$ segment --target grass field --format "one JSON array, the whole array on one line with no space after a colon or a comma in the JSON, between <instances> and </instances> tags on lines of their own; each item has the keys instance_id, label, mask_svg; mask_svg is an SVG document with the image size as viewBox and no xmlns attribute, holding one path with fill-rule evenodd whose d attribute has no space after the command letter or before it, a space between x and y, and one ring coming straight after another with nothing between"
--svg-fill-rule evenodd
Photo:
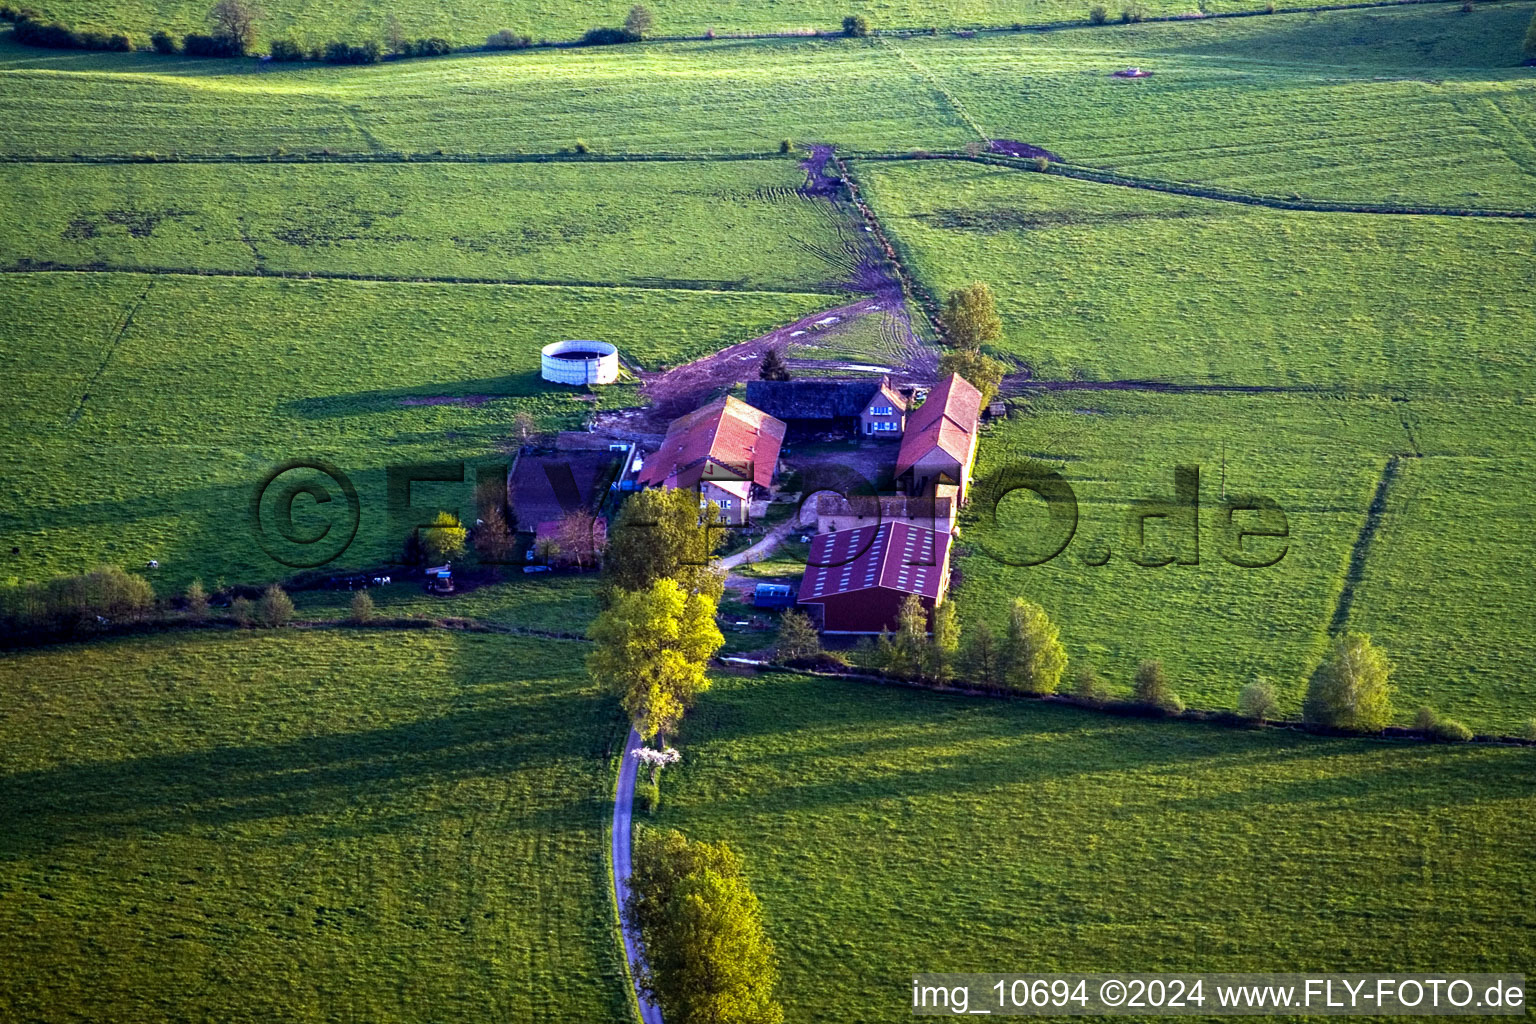
<instances>
[{"instance_id":1,"label":"grass field","mask_svg":"<svg viewBox=\"0 0 1536 1024\"><path fill-rule=\"evenodd\" d=\"M1102 380L1155 378L1181 382L1347 389L1351 393L1432 396L1516 393L1528 386L1535 365L1524 339L1536 334L1536 313L1528 299L1536 287L1536 221L1293 212L1166 195L959 161L854 162L882 222L901 244L918 276L937 294L980 278L995 290L1007 333L997 351L1027 363L1040 378Z\"/></svg>"},{"instance_id":2,"label":"grass field","mask_svg":"<svg viewBox=\"0 0 1536 1024\"><path fill-rule=\"evenodd\" d=\"M658 825L738 845L784 963L780 991L791 1021L901 1020L910 1015L910 977L921 971L1113 971L1376 970L1387 964L1426 970L1527 970L1536 959L1536 946L1521 914L1536 875L1525 826L1536 805L1529 783L1533 751L1378 743L1125 720L1027 703L979 700L781 675L719 680L686 724L681 765L668 770Z\"/></svg>"},{"instance_id":3,"label":"grass field","mask_svg":"<svg viewBox=\"0 0 1536 1024\"><path fill-rule=\"evenodd\" d=\"M0 154L53 154L345 152L553 153L584 139L598 152L770 153L784 137L835 143L847 150L955 150L984 136L1017 138L1048 147L1070 161L1158 177L1322 198L1524 208L1536 205L1536 85L1529 70L1516 67L1528 3L1493 3L1464 16L1452 5L1094 29L887 41L815 40L732 41L461 57L360 69L304 66L260 71L239 63L38 51L0 43L0 94L12 116L0 128ZM1129 82L1108 75L1128 65L1146 66L1154 76Z\"/></svg>"},{"instance_id":4,"label":"grass field","mask_svg":"<svg viewBox=\"0 0 1536 1024\"><path fill-rule=\"evenodd\" d=\"M612 755L621 737L619 716L581 671L577 644L432 632L287 632L276 634L180 634L0 657L0 797L8 822L0 846L0 927L7 936L7 967L0 981L0 1015L9 1020L376 1019L611 1021L625 1019L624 992L604 856Z\"/></svg>"},{"instance_id":5,"label":"grass field","mask_svg":"<svg viewBox=\"0 0 1536 1024\"><path fill-rule=\"evenodd\" d=\"M18 166L10 169L0 216L15 227L0 240L0 263L279 273L316 272L414 278L442 278L744 290L835 291L854 270L829 204L800 196L804 175L792 158L758 161L588 165L563 164L255 165L164 165Z\"/></svg>"},{"instance_id":6,"label":"grass field","mask_svg":"<svg viewBox=\"0 0 1536 1024\"><path fill-rule=\"evenodd\" d=\"M529 410L548 428L579 428L592 408L633 403L632 388L606 388L593 402L538 380L538 347L559 338L611 338L635 362L651 366L698 356L823 307L827 296L608 288L534 288L98 274L12 274L0 280L10 321L0 371L13 384L0 400L7 427L0 445L0 545L20 548L0 577L36 579L109 562L135 567L159 560L161 586L179 589L194 577L252 583L290 575L259 547L247 514L252 493L268 469L291 458L323 458L353 479L360 496L360 529L340 565L371 566L395 555L401 540L385 533L385 467L456 460L504 465L514 447L512 417ZM424 492L415 501L470 505L466 487Z\"/></svg>"},{"instance_id":7,"label":"grass field","mask_svg":"<svg viewBox=\"0 0 1536 1024\"><path fill-rule=\"evenodd\" d=\"M487 34L508 27L555 41L572 39L595 25L621 25L630 6L626 3L538 3L533 0L507 0L484 6L458 0L426 10L390 9L371 5L327 6L308 0L278 0L265 7L264 31L269 36L290 32L315 38L387 39L391 15L407 36L436 35L464 44L479 44ZM768 5L741 0L659 0L646 6L655 14L655 35L749 32L839 31L849 7L821 0L776 0ZM937 4L913 0L885 0L859 9L876 28L920 28L976 25L1005 26L1018 22L1086 21L1089 6L1073 0L1034 0L1022 6L997 0L946 0ZM144 33L163 27L179 33L202 30L207 8L198 0L114 0L106 5L85 5L76 0L48 0L36 9L80 27L100 27ZM1211 11L1259 10L1264 6L1252 0L1219 0L1202 8ZM1154 14L1186 14L1192 7L1169 0L1154 0L1143 7Z\"/></svg>"}]
</instances>

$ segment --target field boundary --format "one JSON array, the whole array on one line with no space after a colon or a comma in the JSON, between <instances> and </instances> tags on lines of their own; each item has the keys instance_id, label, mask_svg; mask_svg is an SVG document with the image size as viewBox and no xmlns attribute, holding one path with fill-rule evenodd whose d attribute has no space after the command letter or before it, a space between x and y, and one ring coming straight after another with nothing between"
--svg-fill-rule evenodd
<instances>
[{"instance_id":1,"label":"field boundary","mask_svg":"<svg viewBox=\"0 0 1536 1024\"><path fill-rule=\"evenodd\" d=\"M1388 726L1379 732L1356 732L1294 720L1268 719L1261 721L1242 717L1233 711L1190 708L1175 712L1124 700L1091 701L1068 694L1033 694L972 684L963 685L932 683L858 671L836 672L791 667L739 656L725 656L716 660L737 671L784 673L983 699L1032 701L1074 708L1117 717L1204 724L1224 728L1249 731L1272 730L1295 732L1324 737L1382 741L1536 747L1536 741L1514 736L1478 734L1468 740L1450 741L1407 727Z\"/></svg>"},{"instance_id":2,"label":"field boundary","mask_svg":"<svg viewBox=\"0 0 1536 1024\"><path fill-rule=\"evenodd\" d=\"M505 287L592 289L623 289L670 292L675 291L743 295L812 296L845 295L846 291L830 284L812 287L799 291L731 286L730 282L713 282L682 279L664 284L655 282L639 283L546 279L487 278L452 276L420 276L367 274L317 270L282 270L255 268L244 270L152 267L136 265L77 264L25 260L0 268L0 275L57 274L121 274L157 277L193 277L344 281L371 283L453 285Z\"/></svg>"},{"instance_id":3,"label":"field boundary","mask_svg":"<svg viewBox=\"0 0 1536 1024\"><path fill-rule=\"evenodd\" d=\"M861 152L849 154L848 159L884 162L900 162L932 160L966 162L1070 178L1109 185L1237 204L1303 212L1508 219L1536 219L1536 211L1493 208L1470 208L1316 200L1276 196L1208 185L1134 176L1084 165L1047 161L1043 164L996 154L971 154L934 152L898 153Z\"/></svg>"},{"instance_id":4,"label":"field boundary","mask_svg":"<svg viewBox=\"0 0 1536 1024\"><path fill-rule=\"evenodd\" d=\"M0 163L77 164L244 164L379 163L383 164L480 163L577 163L720 162L798 160L798 154L781 152L777 149L758 152L685 153L667 152L578 153L571 151L544 153L453 153L438 151L428 153L402 150L341 152L324 149L299 152L274 151L263 153L213 153L145 152L89 154L0 154Z\"/></svg>"}]
</instances>

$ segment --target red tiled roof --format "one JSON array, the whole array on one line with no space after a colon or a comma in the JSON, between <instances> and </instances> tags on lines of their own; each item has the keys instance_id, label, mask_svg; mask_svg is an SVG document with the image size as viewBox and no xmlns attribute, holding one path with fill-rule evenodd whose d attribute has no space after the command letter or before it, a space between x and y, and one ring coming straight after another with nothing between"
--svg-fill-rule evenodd
<instances>
[{"instance_id":1,"label":"red tiled roof","mask_svg":"<svg viewBox=\"0 0 1536 1024\"><path fill-rule=\"evenodd\" d=\"M672 421L660 450L646 459L639 481L646 486L694 487L702 477L706 463L711 462L727 473L726 480L733 474L765 488L771 486L786 428L784 423L733 397L728 396Z\"/></svg>"},{"instance_id":2,"label":"red tiled roof","mask_svg":"<svg viewBox=\"0 0 1536 1024\"><path fill-rule=\"evenodd\" d=\"M806 569L797 595L801 603L814 603L835 595L877 588L890 589L938 600L945 591L950 535L898 521L818 535L813 539Z\"/></svg>"},{"instance_id":3,"label":"red tiled roof","mask_svg":"<svg viewBox=\"0 0 1536 1024\"><path fill-rule=\"evenodd\" d=\"M906 430L898 453L896 475L904 473L925 455L937 448L961 464L968 462L975 441L981 406L980 391L957 374L953 374L932 390L924 403L908 415Z\"/></svg>"}]
</instances>

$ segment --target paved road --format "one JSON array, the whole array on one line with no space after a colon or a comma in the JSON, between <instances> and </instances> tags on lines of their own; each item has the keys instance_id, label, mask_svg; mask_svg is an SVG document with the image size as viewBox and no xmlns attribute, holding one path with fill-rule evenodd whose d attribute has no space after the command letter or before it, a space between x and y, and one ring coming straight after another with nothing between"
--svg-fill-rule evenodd
<instances>
[{"instance_id":1,"label":"paved road","mask_svg":"<svg viewBox=\"0 0 1536 1024\"><path fill-rule=\"evenodd\" d=\"M637 760L632 754L643 743L639 735L632 728L622 755L612 822L612 858L614 891L621 914L629 892L628 880L632 870L631 850L632 834L632 804L637 772ZM624 923L622 927L625 956L633 971L640 962L641 946L639 936ZM644 996L639 996L640 1013L643 1024L663 1024L659 1008L647 1002Z\"/></svg>"}]
</instances>

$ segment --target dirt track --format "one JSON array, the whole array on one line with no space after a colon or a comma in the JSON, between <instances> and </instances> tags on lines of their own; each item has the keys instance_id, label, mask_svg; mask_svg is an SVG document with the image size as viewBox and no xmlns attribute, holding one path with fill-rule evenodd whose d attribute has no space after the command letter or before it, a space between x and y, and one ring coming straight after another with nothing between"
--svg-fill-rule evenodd
<instances>
[{"instance_id":1,"label":"dirt track","mask_svg":"<svg viewBox=\"0 0 1536 1024\"><path fill-rule=\"evenodd\" d=\"M835 360L794 357L788 350L791 343L800 348L814 347L818 339L833 337L861 318L879 315L882 347L896 358L882 361L879 368L916 382L930 382L938 361L935 352L913 332L902 289L893 267L873 243L859 208L844 198L839 178L827 174L829 165L835 167L832 147L817 145L802 165L807 175L801 196L828 203L844 243L845 265L854 269L843 285L850 292L867 294L868 298L825 309L705 357L662 372L639 372L644 406L601 414L596 428L620 436L664 433L669 421L705 403L736 384L757 378L759 365L769 350L778 350L792 369L846 369L852 372L877 372L869 367ZM824 323L835 316L835 327Z\"/></svg>"}]
</instances>

